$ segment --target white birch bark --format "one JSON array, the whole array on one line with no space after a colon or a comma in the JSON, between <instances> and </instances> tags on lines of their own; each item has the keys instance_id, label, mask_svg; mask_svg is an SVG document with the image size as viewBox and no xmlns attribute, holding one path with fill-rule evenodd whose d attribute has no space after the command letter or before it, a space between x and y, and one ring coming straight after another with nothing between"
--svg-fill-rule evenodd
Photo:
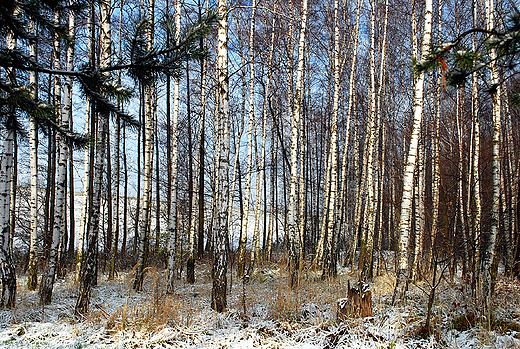
<instances>
[{"instance_id":1,"label":"white birch bark","mask_svg":"<svg viewBox=\"0 0 520 349\"><path fill-rule=\"evenodd\" d=\"M80 221L80 227L78 237L78 242L75 269L75 283L79 283L84 254L84 246L87 224L88 209L89 203L88 204L89 191L90 171L89 173L90 161L89 151L86 147L84 157L84 174L82 182L83 184L83 195L84 199ZM87 96L85 103L85 134L90 134L90 122L91 107L89 98Z\"/></svg>"},{"instance_id":2,"label":"white birch bark","mask_svg":"<svg viewBox=\"0 0 520 349\"><path fill-rule=\"evenodd\" d=\"M296 192L298 173L298 159L297 155L298 143L298 129L302 115L303 101L303 83L304 55L306 36L306 30L308 10L308 5L307 0L303 0L302 7L302 15L298 51L298 62L296 86L294 101L294 112L291 119L290 178L290 186L288 208L288 233L290 264L289 267L290 273L289 282L291 287L297 286L298 279L299 259L299 249L300 239L296 219L296 209L297 199Z\"/></svg>"},{"instance_id":3,"label":"white birch bark","mask_svg":"<svg viewBox=\"0 0 520 349\"><path fill-rule=\"evenodd\" d=\"M425 140L424 137L419 143L419 155L418 164L416 170L416 179L414 197L416 209L415 210L415 248L413 256L413 260L410 277L412 279L421 273L423 251L424 231L424 216L425 212L424 201L425 175L425 169L424 165L425 157Z\"/></svg>"},{"instance_id":4,"label":"white birch bark","mask_svg":"<svg viewBox=\"0 0 520 349\"><path fill-rule=\"evenodd\" d=\"M492 274L492 266L496 251L496 240L498 232L499 219L500 191L500 145L501 123L501 105L499 79L498 70L496 60L497 55L496 51L493 47L490 52L491 85L496 86L496 90L492 95L492 106L493 128L492 151L493 157L492 170L493 198L491 212L491 227L487 244L483 248L480 280L480 293L482 298L484 313L490 315L492 311L491 305L492 291L495 279ZM494 0L485 0L486 17L486 30L494 30Z\"/></svg>"},{"instance_id":5,"label":"white birch bark","mask_svg":"<svg viewBox=\"0 0 520 349\"><path fill-rule=\"evenodd\" d=\"M38 128L36 118L30 118L30 124L29 136L30 152L31 189L30 214L31 219L30 234L30 239L29 256L28 269L27 288L34 291L37 287L38 271L37 265L38 231L38 171ZM37 100L38 96L38 72L30 72L30 76L29 80L32 98ZM31 42L29 46L29 56L36 61L37 57L37 47L36 42ZM34 21L30 21L30 33L36 34L36 25Z\"/></svg>"},{"instance_id":6,"label":"white birch bark","mask_svg":"<svg viewBox=\"0 0 520 349\"><path fill-rule=\"evenodd\" d=\"M335 244L334 243L337 232L335 231L336 221L336 197L338 188L337 161L338 137L337 131L338 125L339 101L341 85L340 74L340 42L339 19L338 13L339 9L339 0L334 0L334 51L333 55L334 63L334 83L333 104L331 128L331 147L330 152L331 156L330 165L330 182L328 210L325 214L328 216L327 221L327 240L326 257L324 262L323 275L336 276L337 273Z\"/></svg>"},{"instance_id":7,"label":"white birch bark","mask_svg":"<svg viewBox=\"0 0 520 349\"><path fill-rule=\"evenodd\" d=\"M149 237L151 213L152 185L153 156L154 134L154 95L155 83L149 83L145 85L145 117L144 124L145 128L144 143L144 170L143 175L144 179L143 188L143 201L142 214L140 222L138 259L133 287L136 291L141 291L143 283L145 269L148 257ZM150 0L148 4L148 17L149 25L146 36L147 46L147 50L151 52L154 47L154 24L155 0Z\"/></svg>"},{"instance_id":8,"label":"white birch bark","mask_svg":"<svg viewBox=\"0 0 520 349\"><path fill-rule=\"evenodd\" d=\"M300 142L299 159L300 167L299 172L298 195L299 212L298 213L299 220L298 221L298 240L299 238L298 250L299 262L298 260L299 272L302 270L304 261L304 239L306 219L305 214L305 196L306 191L305 182L305 154L307 150L306 135L306 128L305 121L302 117L300 121L299 144ZM308 110L312 110L310 92L308 95ZM307 57L307 62L309 61Z\"/></svg>"},{"instance_id":9,"label":"white birch bark","mask_svg":"<svg viewBox=\"0 0 520 349\"><path fill-rule=\"evenodd\" d=\"M385 158L386 138L386 128L382 113L382 105L385 100L385 89L386 63L388 19L389 0L385 0L385 7L383 29L383 39L381 45L381 50L379 72L379 78L377 95L376 118L379 122L379 126L382 134L380 145L382 155L379 168L380 170L378 177L377 188L376 187L378 198L374 205L379 206L379 218L378 227L379 231L377 251L378 252L377 267L377 272L380 272L382 240L382 230L383 208L383 204L382 200L384 188ZM373 277L373 266L370 273ZM374 221L376 217L374 214Z\"/></svg>"},{"instance_id":10,"label":"white birch bark","mask_svg":"<svg viewBox=\"0 0 520 349\"><path fill-rule=\"evenodd\" d=\"M352 47L352 60L350 68L349 79L347 114L345 121L345 137L344 146L341 164L341 171L337 174L342 178L338 179L338 183L341 183L341 189L338 201L338 209L341 213L342 217L341 222L341 227L340 231L347 231L347 226L348 216L346 213L344 208L346 203L347 181L347 169L349 148L351 119L353 111L354 97L356 92L355 87L355 80L357 56L359 37L360 17L362 4L362 0L358 0L357 5L355 26L352 35L353 44Z\"/></svg>"},{"instance_id":11,"label":"white birch bark","mask_svg":"<svg viewBox=\"0 0 520 349\"><path fill-rule=\"evenodd\" d=\"M244 275L245 271L245 258L247 238L247 230L249 214L249 207L250 203L252 174L253 150L253 137L256 133L255 128L255 112L254 99L255 95L254 91L255 83L254 44L256 5L256 0L252 0L252 10L249 37L249 67L250 71L249 82L249 116L247 138L247 160L246 175L244 195L244 206L243 213L240 236L239 249L237 277L240 277ZM254 250L254 243L251 248Z\"/></svg>"},{"instance_id":12,"label":"white birch bark","mask_svg":"<svg viewBox=\"0 0 520 349\"><path fill-rule=\"evenodd\" d=\"M15 304L16 288L15 268L10 251L10 223L9 219L10 199L11 182L13 166L13 146L16 135L14 130L5 130L3 134L3 149L0 162L1 165L0 170L0 234L0 275L2 290L0 301L0 307L12 308Z\"/></svg>"},{"instance_id":13,"label":"white birch bark","mask_svg":"<svg viewBox=\"0 0 520 349\"><path fill-rule=\"evenodd\" d=\"M260 223L261 205L261 196L263 185L265 180L266 152L267 126L268 126L268 108L270 88L272 73L272 64L274 52L274 24L271 27L271 32L269 50L267 65L268 69L265 85L263 111L262 137L261 150L261 157L260 164L257 176L255 215L255 222L253 240L253 247L251 251L251 262L250 271L254 266L255 262L260 260L259 238L260 234L259 227ZM271 216L274 214L271 210ZM264 235L268 232L264 231Z\"/></svg>"},{"instance_id":14,"label":"white birch bark","mask_svg":"<svg viewBox=\"0 0 520 349\"><path fill-rule=\"evenodd\" d=\"M3 147L0 159L0 257L0 278L1 284L0 307L5 308L12 308L15 306L16 292L16 281L15 268L10 249L10 215L9 215L11 195L11 183L13 168L14 139L17 133L11 129L5 129L2 134L3 142ZM6 38L6 45L8 50L12 50L16 49L16 40L9 31ZM8 77L8 84L15 85L16 81L11 80L15 77L16 72L10 70Z\"/></svg>"},{"instance_id":15,"label":"white birch bark","mask_svg":"<svg viewBox=\"0 0 520 349\"><path fill-rule=\"evenodd\" d=\"M403 178L403 194L401 204L401 212L399 224L399 238L397 276L397 280L393 298L393 303L404 300L407 288L409 273L408 247L410 235L410 221L412 205L413 189L413 181L414 173L417 162L418 142L421 129L421 125L423 110L423 97L425 73L421 72L417 78L414 88L413 113L413 122L410 143ZM426 57L430 48L432 25L432 0L426 0L425 7L423 37L421 48L421 58Z\"/></svg>"},{"instance_id":16,"label":"white birch bark","mask_svg":"<svg viewBox=\"0 0 520 349\"><path fill-rule=\"evenodd\" d=\"M81 272L84 255L85 240L87 225L89 201L90 165L90 152L88 148L86 148L84 154L84 174L82 184L83 182L83 195L84 199L80 221L80 227L78 239L78 243L75 270L75 283L80 283ZM89 6L87 17L87 36L88 56L93 57L92 47L93 49L93 34L94 28L92 12L93 10L91 6ZM92 109L90 99L87 95L85 103L85 134L90 134L91 116ZM94 146L92 143L90 147Z\"/></svg>"},{"instance_id":17,"label":"white birch bark","mask_svg":"<svg viewBox=\"0 0 520 349\"><path fill-rule=\"evenodd\" d=\"M324 272L325 271L323 268L324 264L325 246L325 242L327 234L327 229L328 225L327 223L329 206L330 204L330 192L331 188L330 184L331 164L330 166L332 154L330 148L325 159L325 165L324 163L325 172L323 202L323 214L321 218L321 223L320 232L318 240L315 251L314 258L312 264L314 266L320 266Z\"/></svg>"},{"instance_id":18,"label":"white birch bark","mask_svg":"<svg viewBox=\"0 0 520 349\"><path fill-rule=\"evenodd\" d=\"M52 240L48 259L40 286L40 304L50 304L52 299L52 292L58 265L58 257L61 238L64 233L64 216L66 200L65 200L67 181L68 146L67 141L61 133L57 132L58 154L56 185L56 193L54 211L55 216L52 236ZM54 76L54 102L60 126L68 130L69 116L62 108L62 84L60 75ZM54 69L61 70L60 38L55 33L54 44ZM55 22L60 24L60 15L55 11Z\"/></svg>"},{"instance_id":19,"label":"white birch bark","mask_svg":"<svg viewBox=\"0 0 520 349\"><path fill-rule=\"evenodd\" d=\"M115 275L116 260L118 252L120 223L120 176L121 178L120 169L120 150L121 128L121 121L119 117L116 117L114 134L115 138L115 142L114 146L115 150L114 159L114 179L112 199L113 217L112 222L108 223L112 225L112 245L109 275L109 279L113 279ZM122 46L121 37L123 16L120 16L118 26L118 39L119 43L118 54L120 61L122 56ZM118 84L121 84L121 71L118 71L118 75L117 80ZM123 11L123 0L120 1L120 11ZM117 107L121 107L120 102Z\"/></svg>"},{"instance_id":20,"label":"white birch bark","mask_svg":"<svg viewBox=\"0 0 520 349\"><path fill-rule=\"evenodd\" d=\"M95 127L95 123L97 118L97 126L95 150L95 159L90 160L95 162L90 166L92 170L91 176L92 186L92 193L88 193L91 198L86 233L86 243L83 263L81 269L79 293L75 308L75 312L79 314L84 314L89 310L91 291L97 280L98 237L99 231L100 213L102 184L106 159L106 151L108 128L108 113L95 111L92 107L91 122L91 126L92 132ZM108 0L101 2L101 55L99 64L101 68L109 66L111 61L111 4Z\"/></svg>"},{"instance_id":21,"label":"white birch bark","mask_svg":"<svg viewBox=\"0 0 520 349\"><path fill-rule=\"evenodd\" d=\"M432 141L432 204L432 223L430 236L429 265L431 269L435 266L434 259L436 259L435 250L438 228L439 207L440 199L440 182L441 178L440 165L440 129L441 107L441 86L443 82L443 78L439 74L435 90L435 124L434 133ZM442 0L439 0L439 8L438 37L440 41L442 33L442 17L443 9Z\"/></svg>"},{"instance_id":22,"label":"white birch bark","mask_svg":"<svg viewBox=\"0 0 520 349\"><path fill-rule=\"evenodd\" d=\"M368 279L372 277L373 269L373 256L374 240L375 218L375 198L374 175L374 155L376 139L377 95L375 80L375 55L376 45L375 41L376 1L372 0L371 5L370 34L370 42L371 40L369 65L370 73L370 96L369 119L367 128L368 136L366 160L367 161L366 176L366 197L363 228L363 234L360 257L360 267L362 267L362 279Z\"/></svg>"},{"instance_id":23,"label":"white birch bark","mask_svg":"<svg viewBox=\"0 0 520 349\"><path fill-rule=\"evenodd\" d=\"M171 155L171 182L172 184L170 190L171 204L171 209L170 220L168 224L169 239L168 244L168 281L167 292L172 293L174 289L175 274L176 242L177 228L178 230L177 213L178 209L177 204L177 174L178 152L178 126L179 104L179 94L180 86L179 79L177 76L174 80L173 103L171 132L172 136ZM175 14L174 20L175 22L175 35L174 39L178 42L180 37L181 13L181 0L175 0L174 4Z\"/></svg>"},{"instance_id":24,"label":"white birch bark","mask_svg":"<svg viewBox=\"0 0 520 349\"><path fill-rule=\"evenodd\" d=\"M227 44L228 40L227 29L227 0L218 0L217 5L217 12L220 18L218 24L217 65L217 88L218 110L217 116L219 128L217 133L221 135L221 141L220 150L218 154L218 186L217 190L219 194L217 217L217 230L215 239L213 269L212 272L213 282L211 304L211 308L219 312L223 312L227 306L227 250L226 245L228 234L228 215L229 177L230 124L229 115L229 87L228 64L228 48Z\"/></svg>"}]
</instances>

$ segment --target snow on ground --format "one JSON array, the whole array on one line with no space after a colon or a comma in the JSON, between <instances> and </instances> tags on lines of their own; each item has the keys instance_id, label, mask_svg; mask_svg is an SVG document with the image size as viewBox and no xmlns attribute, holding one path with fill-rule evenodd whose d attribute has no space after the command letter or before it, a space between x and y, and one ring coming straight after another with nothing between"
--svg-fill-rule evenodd
<instances>
[{"instance_id":1,"label":"snow on ground","mask_svg":"<svg viewBox=\"0 0 520 349\"><path fill-rule=\"evenodd\" d=\"M407 303L397 308L390 305L393 286L391 277L377 277L372 285L374 317L367 319L355 319L339 324L335 320L335 300L344 296L347 277L356 280L344 268L336 281L324 280L310 273L303 275L298 291L289 290L285 276L276 266L267 267L256 273L247 284L230 278L231 291L228 300L228 311L222 314L210 310L211 284L207 265L197 269L197 283L189 286L182 280L178 280L174 294L165 294L165 273L149 269L143 293L136 293L131 288L131 274L120 274L116 280L108 281L104 276L92 293L91 312L83 319L75 318L73 310L77 295L77 289L69 278L56 282L52 304L45 307L38 305L38 291L27 291L23 276L18 280L18 303L15 310L0 310L0 347L9 348L297 348L305 349L324 348L458 348L462 349L487 348L519 348L520 288L518 281L500 280L497 285L496 298L497 325L491 330L482 328L473 319L474 302L461 283L443 284L438 290L433 315L433 334L421 332L425 319L428 288L427 283L411 286Z\"/></svg>"}]
</instances>

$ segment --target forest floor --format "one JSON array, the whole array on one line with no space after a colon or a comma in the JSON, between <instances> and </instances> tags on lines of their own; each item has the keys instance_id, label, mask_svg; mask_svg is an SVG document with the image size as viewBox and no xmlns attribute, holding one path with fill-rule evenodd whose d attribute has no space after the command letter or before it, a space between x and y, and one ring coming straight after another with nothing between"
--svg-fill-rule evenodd
<instances>
[{"instance_id":1,"label":"forest floor","mask_svg":"<svg viewBox=\"0 0 520 349\"><path fill-rule=\"evenodd\" d=\"M455 277L454 282L442 281L436 290L431 331L424 331L427 304L431 288L427 279L410 285L407 302L399 307L391 306L394 278L392 274L374 278L371 286L374 317L364 319L354 319L341 323L336 322L336 301L345 296L347 279L354 283L357 277L350 273L350 269L340 269L338 279L325 281L316 273L303 273L298 290L289 290L284 270L273 264L259 269L246 284L232 278L227 311L221 314L210 310L211 283L209 265L198 265L196 273L196 284L190 285L178 279L174 294L168 296L165 291L166 273L149 268L143 292L137 293L131 289L131 273L121 273L112 282L102 275L98 286L92 290L91 310L87 317L81 319L75 318L73 310L77 295L77 288L69 277L57 281L54 291L52 304L46 307L38 306L38 291L27 291L24 276L18 279L18 302L15 310L0 310L0 347L18 348L309 348L520 348L520 282L502 278L498 280L494 300L495 319L486 325L479 318L475 300L463 282Z\"/></svg>"}]
</instances>

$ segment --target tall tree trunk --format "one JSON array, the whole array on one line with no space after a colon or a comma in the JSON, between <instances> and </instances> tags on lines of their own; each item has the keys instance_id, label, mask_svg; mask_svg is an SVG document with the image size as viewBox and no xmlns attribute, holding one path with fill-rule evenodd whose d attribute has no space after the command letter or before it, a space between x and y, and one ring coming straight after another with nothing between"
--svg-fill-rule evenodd
<instances>
[{"instance_id":1,"label":"tall tree trunk","mask_svg":"<svg viewBox=\"0 0 520 349\"><path fill-rule=\"evenodd\" d=\"M91 131L96 130L95 158L93 163L91 160L90 189L89 197L90 202L89 213L86 236L86 246L83 266L82 266L78 299L75 306L75 312L79 314L85 314L89 309L91 292L92 288L97 282L98 246L98 242L102 185L104 172L104 167L106 160L106 151L109 116L107 112L102 112L98 111L94 102L91 114ZM105 1L101 3L101 40L100 68L110 66L111 54L111 7L110 3ZM91 55L90 60L91 66L94 66L94 61ZM91 149L91 157L95 156ZM97 131L96 128L96 118L97 120Z\"/></svg>"},{"instance_id":2,"label":"tall tree trunk","mask_svg":"<svg viewBox=\"0 0 520 349\"><path fill-rule=\"evenodd\" d=\"M75 283L80 283L81 271L83 266L85 242L86 233L88 218L91 193L91 170L93 158L90 154L93 154L94 145L90 143L89 148L85 149L84 160L83 193L84 201L82 207L82 211L80 223L80 228L75 269ZM92 6L89 5L87 19L87 36L88 54L92 65L94 58L94 41L95 37L94 24L94 10ZM95 129L91 129L93 114L93 110L92 103L88 97L86 97L85 120L85 134L95 134ZM93 137L92 141L96 140Z\"/></svg>"},{"instance_id":3,"label":"tall tree trunk","mask_svg":"<svg viewBox=\"0 0 520 349\"><path fill-rule=\"evenodd\" d=\"M12 308L15 306L16 294L16 279L15 268L10 249L10 222L9 218L11 181L12 177L13 165L14 139L17 133L12 129L6 129L3 133L3 148L0 157L0 255L0 279L1 285L0 308ZM9 50L16 50L16 40L11 32L8 32L6 40L6 45ZM13 70L8 70L8 81L11 85L16 86L15 77L17 73ZM15 118L14 114L10 117Z\"/></svg>"},{"instance_id":4,"label":"tall tree trunk","mask_svg":"<svg viewBox=\"0 0 520 349\"><path fill-rule=\"evenodd\" d=\"M205 155L205 119L206 115L205 111L206 107L206 86L207 64L207 59L202 59L200 63L201 72L200 79L201 88L200 107L200 125L199 130L200 134L199 141L199 178L198 209L198 258L201 259L204 253L204 229L205 225L204 218L204 206L205 202L204 197L205 189L205 167L204 163ZM199 21L202 17L202 6L199 0ZM204 44L204 39L200 38L199 48L203 50ZM206 2L206 12L208 7L209 2Z\"/></svg>"},{"instance_id":5,"label":"tall tree trunk","mask_svg":"<svg viewBox=\"0 0 520 349\"><path fill-rule=\"evenodd\" d=\"M127 232L128 226L127 228L128 216L128 169L127 162L126 139L126 126L123 129L123 146L122 144L123 150L123 158L124 180L124 185L123 208L123 224L122 228L123 232L121 249L121 253L123 256L126 254L127 236Z\"/></svg>"},{"instance_id":6,"label":"tall tree trunk","mask_svg":"<svg viewBox=\"0 0 520 349\"><path fill-rule=\"evenodd\" d=\"M178 126L179 104L179 78L174 79L173 103L172 118L172 123L170 127L172 140L171 151L171 166L170 170L171 174L170 201L171 210L168 225L169 238L168 243L168 284L167 289L169 293L173 292L176 275L175 270L177 243L177 236L178 224L177 219L178 215L177 198L177 172L178 150ZM174 0L175 17L174 18L176 31L174 39L177 43L180 37L181 7L180 0ZM170 98L168 94L167 98Z\"/></svg>"},{"instance_id":7,"label":"tall tree trunk","mask_svg":"<svg viewBox=\"0 0 520 349\"><path fill-rule=\"evenodd\" d=\"M193 202L194 183L193 176L194 178L193 161L193 149L191 111L191 102L190 79L190 71L188 61L186 64L186 88L187 94L186 99L187 107L186 105L187 123L188 153L188 179L187 188L188 198L187 209L188 213L187 218L187 224L189 236L189 245L187 266L186 270L187 274L187 282L191 284L195 283L195 268L196 240L196 233L192 213L194 209Z\"/></svg>"},{"instance_id":8,"label":"tall tree trunk","mask_svg":"<svg viewBox=\"0 0 520 349\"><path fill-rule=\"evenodd\" d=\"M421 130L421 125L424 101L423 97L425 73L421 72L418 77L414 89L413 112L413 122L410 143L404 172L403 183L403 194L401 204L401 211L399 225L399 251L397 271L397 279L392 302L394 303L404 300L408 284L409 270L409 261L408 246L410 234L410 226L412 205L413 183L414 174L417 161L418 143ZM425 7L423 37L421 51L421 57L426 57L430 48L432 25L432 0L426 0Z\"/></svg>"},{"instance_id":9,"label":"tall tree trunk","mask_svg":"<svg viewBox=\"0 0 520 349\"><path fill-rule=\"evenodd\" d=\"M267 181L265 177L267 127L268 121L268 109L269 97L272 73L272 65L274 50L274 19L271 28L271 33L268 58L267 67L268 70L265 85L264 95L263 114L262 136L261 153L261 158L257 173L256 201L255 212L255 223L253 239L253 243L251 251L251 259L249 271L248 273L251 275L255 262L260 261L259 234L260 234L259 228L260 220L261 197L262 185L264 185L264 191L265 189L265 184ZM265 208L264 211L264 242L266 237L266 223ZM271 236L269 243L270 245L272 242L272 233ZM271 217L273 214L272 209L271 211ZM265 251L265 243L264 245L264 253Z\"/></svg>"},{"instance_id":10,"label":"tall tree trunk","mask_svg":"<svg viewBox=\"0 0 520 349\"><path fill-rule=\"evenodd\" d=\"M492 310L491 306L492 294L495 278L492 274L492 266L496 253L496 239L498 234L500 201L500 145L501 123L501 106L500 91L498 69L496 59L497 55L496 50L492 48L490 54L491 85L496 87L495 91L491 92L492 98L492 113L493 117L492 122L493 129L492 148L493 157L492 170L493 198L491 212L491 227L487 243L483 247L480 280L480 292L484 313L488 315L489 320ZM488 0L485 2L486 16L486 30L494 30L494 0Z\"/></svg>"},{"instance_id":11,"label":"tall tree trunk","mask_svg":"<svg viewBox=\"0 0 520 349\"><path fill-rule=\"evenodd\" d=\"M27 286L28 290L36 290L37 287L38 277L37 251L38 247L38 125L36 120L33 116L30 120L29 142L30 144L30 158L31 180L31 198L30 205L31 211L30 215L31 219L29 256L28 269ZM33 99L38 100L38 72L31 72L29 82L31 86L31 92ZM37 60L37 46L36 42L31 42L29 48L29 52L31 59ZM30 22L30 30L32 34L36 34L36 25L34 21Z\"/></svg>"},{"instance_id":12,"label":"tall tree trunk","mask_svg":"<svg viewBox=\"0 0 520 349\"><path fill-rule=\"evenodd\" d=\"M119 194L120 182L120 134L121 122L118 117L115 122L115 143L114 166L114 191L112 195L112 202L111 204L114 210L113 214L113 218L111 222L108 223L112 225L112 245L109 275L109 279L113 279L115 275L115 268L118 249L119 242L120 218L120 214L119 210L120 206L120 198ZM111 180L109 176L109 181Z\"/></svg>"},{"instance_id":13,"label":"tall tree trunk","mask_svg":"<svg viewBox=\"0 0 520 349\"><path fill-rule=\"evenodd\" d=\"M296 195L298 172L298 137L300 121L302 117L303 101L303 81L304 59L308 6L307 0L303 0L302 7L302 15L299 39L298 56L298 62L296 88L294 99L294 112L291 119L290 177L289 201L287 219L288 219L287 230L289 249L289 284L291 288L298 286L299 270L299 249L300 239L296 219L296 207L297 199Z\"/></svg>"},{"instance_id":14,"label":"tall tree trunk","mask_svg":"<svg viewBox=\"0 0 520 349\"><path fill-rule=\"evenodd\" d=\"M52 242L50 247L49 256L40 286L40 304L50 304L52 299L52 292L56 274L59 265L58 260L61 238L64 233L64 217L66 202L67 170L68 150L68 142L60 132L57 133L58 151L58 160L56 184L55 213L54 223L52 237ZM56 107L58 118L61 127L67 130L69 126L68 113L62 110L62 97L61 87L62 85L60 76L55 76L54 85L54 104ZM60 38L56 32L54 46L54 69L61 70ZM55 11L55 23L60 24L60 15Z\"/></svg>"},{"instance_id":15,"label":"tall tree trunk","mask_svg":"<svg viewBox=\"0 0 520 349\"><path fill-rule=\"evenodd\" d=\"M373 259L374 241L375 219L375 197L374 174L374 154L376 141L377 119L377 100L375 80L375 52L376 48L375 39L375 32L376 0L371 0L371 19L370 30L371 34L370 61L370 99L369 122L367 128L368 137L367 150L367 165L366 174L367 192L365 205L363 231L363 236L360 255L360 266L362 266L362 279L370 279L373 275Z\"/></svg>"},{"instance_id":16,"label":"tall tree trunk","mask_svg":"<svg viewBox=\"0 0 520 349\"><path fill-rule=\"evenodd\" d=\"M441 87L443 79L439 73L435 89L435 124L432 142L432 219L430 235L430 241L429 258L428 263L430 268L436 267L437 263L433 260L436 260L435 249L438 230L439 207L440 199L439 195L440 193L441 173L440 168L440 129L441 107ZM442 0L439 0L438 8L439 14L439 19L437 31L438 40L440 40L442 33L442 17L443 9Z\"/></svg>"},{"instance_id":17,"label":"tall tree trunk","mask_svg":"<svg viewBox=\"0 0 520 349\"><path fill-rule=\"evenodd\" d=\"M218 209L217 230L215 236L214 257L212 275L213 282L211 302L211 308L219 312L223 312L227 306L227 265L228 257L227 252L228 220L228 212L229 180L228 176L229 168L229 146L230 142L229 123L229 90L227 32L227 0L218 0L217 5L218 16L220 17L218 24L217 65L217 90L218 110L217 117L218 129L221 140L220 150L218 156L218 184L217 191L219 194Z\"/></svg>"},{"instance_id":18,"label":"tall tree trunk","mask_svg":"<svg viewBox=\"0 0 520 349\"><path fill-rule=\"evenodd\" d=\"M245 262L246 245L248 232L249 212L250 201L251 193L250 195L252 177L253 149L253 134L256 140L255 119L254 93L255 81L254 45L255 22L256 10L256 0L252 0L252 7L249 36L249 66L250 70L249 85L249 116L247 138L247 159L246 178L244 200L244 213L242 219L240 238L237 276L239 277L244 276L246 260ZM254 242L251 246L252 255L253 257ZM257 191L256 195L259 195Z\"/></svg>"},{"instance_id":19,"label":"tall tree trunk","mask_svg":"<svg viewBox=\"0 0 520 349\"><path fill-rule=\"evenodd\" d=\"M109 279L113 279L115 275L116 257L117 259L120 230L120 176L121 178L120 169L120 150L121 128L121 121L119 117L116 117L114 135L115 139L114 167L115 176L114 177L114 191L112 195L112 208L114 211L113 220L108 223L112 225L112 247L109 274ZM118 43L119 41L118 54L120 61L122 57L122 42L121 37L123 16L120 14L118 32ZM121 85L121 71L118 71L117 82ZM122 0L120 1L120 10L122 13L124 4ZM122 107L118 101L118 107Z\"/></svg>"},{"instance_id":20,"label":"tall tree trunk","mask_svg":"<svg viewBox=\"0 0 520 349\"><path fill-rule=\"evenodd\" d=\"M341 172L338 172L338 176L342 176L337 180L341 187L341 190L338 199L338 209L341 215L339 224L340 226L339 232L347 232L348 213L345 208L347 203L347 170L349 147L351 118L353 111L354 98L356 93L355 86L355 80L357 56L359 37L360 17L362 4L362 0L357 1L356 20L352 37L353 42L352 49L353 53L349 75L349 83L348 96L347 113L345 121L345 136L343 153L341 163ZM355 162L357 158L353 157L353 161Z\"/></svg>"},{"instance_id":21,"label":"tall tree trunk","mask_svg":"<svg viewBox=\"0 0 520 349\"><path fill-rule=\"evenodd\" d=\"M339 103L341 85L340 74L340 42L339 19L338 13L339 9L339 0L334 0L334 52L333 56L334 62L334 88L331 133L331 147L330 152L331 156L330 167L330 183L325 184L331 188L329 189L330 195L329 199L328 210L323 212L328 216L327 235L327 243L323 271L323 275L336 277L337 273L337 266L336 247L334 243L337 234L336 227L336 198L338 187L337 181L338 179L337 159L338 139L337 131L338 125Z\"/></svg>"},{"instance_id":22,"label":"tall tree trunk","mask_svg":"<svg viewBox=\"0 0 520 349\"><path fill-rule=\"evenodd\" d=\"M10 235L9 218L11 181L13 168L13 146L16 135L14 130L9 129L4 131L3 150L1 156L0 179L0 207L1 211L0 218L0 275L1 286L0 307L11 308L15 307L16 291L16 281L15 268L10 249Z\"/></svg>"},{"instance_id":23,"label":"tall tree trunk","mask_svg":"<svg viewBox=\"0 0 520 349\"><path fill-rule=\"evenodd\" d=\"M145 270L149 252L149 239L151 210L152 188L153 152L154 138L153 139L154 127L154 116L153 111L155 83L150 82L145 85L145 115L144 125L145 129L144 142L144 171L143 175L144 179L143 188L143 205L140 229L139 230L139 247L137 264L135 270L135 277L133 283L133 289L141 292L143 283ZM148 17L149 25L146 36L147 45L147 49L151 52L154 46L154 14L155 0L149 0L148 7Z\"/></svg>"}]
</instances>

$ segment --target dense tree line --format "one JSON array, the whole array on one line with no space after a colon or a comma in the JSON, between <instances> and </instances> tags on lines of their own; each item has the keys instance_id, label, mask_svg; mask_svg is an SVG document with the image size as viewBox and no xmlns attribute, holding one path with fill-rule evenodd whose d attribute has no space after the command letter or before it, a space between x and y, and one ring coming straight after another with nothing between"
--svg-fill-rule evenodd
<instances>
[{"instance_id":1,"label":"dense tree line","mask_svg":"<svg viewBox=\"0 0 520 349\"><path fill-rule=\"evenodd\" d=\"M392 0L261 2L153 0L145 1L11 1L1 5L0 30L2 168L0 174L0 257L3 307L15 307L16 273L28 272L28 289L39 289L42 304L50 304L55 279L74 269L79 290L76 312L88 312L90 292L101 271L113 278L118 270L133 270L133 289L142 290L147 266L154 263L168 270L168 292L174 292L175 280L185 276L188 283L195 283L195 265L205 258L211 261L213 282L212 309L225 311L228 274L233 268L241 278L267 262L286 263L290 287L297 288L304 269L315 269L325 277L336 278L338 266L357 268L365 281L385 272L386 251L397 251L394 303L404 300L409 282L435 276L437 268L447 267L451 278L462 275L482 301L483 311L490 311L490 297L498 271L519 277L519 200L518 49L519 11L510 3L434 0L408 2Z\"/></svg>"}]
</instances>

